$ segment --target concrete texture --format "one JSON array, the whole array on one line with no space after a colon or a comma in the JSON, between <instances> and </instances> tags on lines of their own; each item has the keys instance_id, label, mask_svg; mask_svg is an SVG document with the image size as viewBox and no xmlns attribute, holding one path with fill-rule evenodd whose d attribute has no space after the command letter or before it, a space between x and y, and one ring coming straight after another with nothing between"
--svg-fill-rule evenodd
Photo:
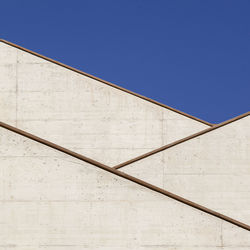
<instances>
[{"instance_id":1,"label":"concrete texture","mask_svg":"<svg viewBox=\"0 0 250 250\"><path fill-rule=\"evenodd\" d=\"M0 249L33 250L37 249L48 250L76 250L88 249L95 250L124 250L128 249L137 250L153 250L157 249L178 250L205 250L209 249L244 250L250 248L250 232L162 195L88 164L0 127L0 226Z\"/></svg>"},{"instance_id":2,"label":"concrete texture","mask_svg":"<svg viewBox=\"0 0 250 250\"><path fill-rule=\"evenodd\" d=\"M182 143L122 168L120 170L162 188L200 204L221 213L247 224L250 224L250 133L250 115L217 129Z\"/></svg>"},{"instance_id":3,"label":"concrete texture","mask_svg":"<svg viewBox=\"0 0 250 250\"><path fill-rule=\"evenodd\" d=\"M27 131L48 140L111 166L115 165L144 153L209 127L202 123L122 91L80 74L8 45L0 41L0 113L1 121Z\"/></svg>"}]
</instances>

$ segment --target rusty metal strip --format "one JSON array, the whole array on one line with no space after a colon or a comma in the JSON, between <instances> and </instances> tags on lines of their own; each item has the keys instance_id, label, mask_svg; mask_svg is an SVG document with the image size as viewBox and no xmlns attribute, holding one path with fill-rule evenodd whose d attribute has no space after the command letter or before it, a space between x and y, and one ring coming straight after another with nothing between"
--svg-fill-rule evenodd
<instances>
[{"instance_id":1,"label":"rusty metal strip","mask_svg":"<svg viewBox=\"0 0 250 250\"><path fill-rule=\"evenodd\" d=\"M96 80L103 83L120 90L140 98L155 104L162 107L170 110L180 114L209 126L213 126L213 124L193 116L185 113L176 109L156 101L152 99L136 93L116 85L107 81L106 81L94 76L79 70L64 64L57 61L44 56L32 51L15 44L5 40L1 39L0 38L0 42L2 42L9 45L21 50L48 61L56 64L63 67L75 72L83 75Z\"/></svg>"},{"instance_id":2,"label":"rusty metal strip","mask_svg":"<svg viewBox=\"0 0 250 250\"><path fill-rule=\"evenodd\" d=\"M133 163L148 157L155 154L172 147L202 135L207 133L224 126L242 118L246 117L246 116L250 115L250 112L247 112L243 114L231 119L214 126L201 131L186 137L156 149L149 152L141 155L125 162L119 164L113 167L115 169L119 169Z\"/></svg>"},{"instance_id":3,"label":"rusty metal strip","mask_svg":"<svg viewBox=\"0 0 250 250\"><path fill-rule=\"evenodd\" d=\"M142 180L129 175L113 168L96 161L77 153L65 148L46 140L31 134L2 122L0 122L0 126L6 129L28 138L35 141L54 149L76 158L83 161L102 169L111 173L140 185L158 193L162 194L173 199L192 207L211 215L221 219L242 228L250 231L250 225L245 224L232 218L212 210L206 207L200 205L184 198L172 193L158 187L150 184Z\"/></svg>"}]
</instances>

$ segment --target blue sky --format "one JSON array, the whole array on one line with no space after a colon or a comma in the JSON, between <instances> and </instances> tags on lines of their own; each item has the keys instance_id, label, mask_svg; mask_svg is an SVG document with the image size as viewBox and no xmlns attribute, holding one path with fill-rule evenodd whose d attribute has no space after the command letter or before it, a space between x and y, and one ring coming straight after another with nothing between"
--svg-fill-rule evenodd
<instances>
[{"instance_id":1,"label":"blue sky","mask_svg":"<svg viewBox=\"0 0 250 250\"><path fill-rule=\"evenodd\" d=\"M189 0L75 0L68 1L60 0L9 0L1 2L0 27L0 37L59 61L146 96L212 123L218 123L250 110L250 0L211 0L207 1Z\"/></svg>"}]
</instances>

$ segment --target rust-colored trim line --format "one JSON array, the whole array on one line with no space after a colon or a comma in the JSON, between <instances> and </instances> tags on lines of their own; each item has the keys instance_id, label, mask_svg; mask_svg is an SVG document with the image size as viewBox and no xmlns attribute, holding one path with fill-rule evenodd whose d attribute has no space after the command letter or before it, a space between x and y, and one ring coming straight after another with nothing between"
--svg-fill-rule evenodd
<instances>
[{"instance_id":1,"label":"rust-colored trim line","mask_svg":"<svg viewBox=\"0 0 250 250\"><path fill-rule=\"evenodd\" d=\"M0 39L0 42L2 42L9 45L41 58L48 61L56 64L63 67L83 75L101 82L115 88L135 96L155 104L180 114L209 126L213 126L214 124L208 122L188 114L171 107L144 96L119 86L89 74L69 66L52 59L49 58L27 49L3 39Z\"/></svg>"},{"instance_id":2,"label":"rust-colored trim line","mask_svg":"<svg viewBox=\"0 0 250 250\"><path fill-rule=\"evenodd\" d=\"M219 124L196 133L181 139L166 145L159 148L151 151L147 153L141 155L125 162L119 164L113 167L115 169L119 169L133 163L148 157L155 154L172 147L187 141L202 135L207 133L224 126L231 123L235 121L243 118L249 115L250 115L250 112L247 112L243 114L226 121Z\"/></svg>"},{"instance_id":3,"label":"rust-colored trim line","mask_svg":"<svg viewBox=\"0 0 250 250\"><path fill-rule=\"evenodd\" d=\"M88 163L109 172L123 178L133 182L149 189L156 192L164 195L180 202L197 209L201 211L216 217L233 224L246 230L250 231L250 225L245 224L230 217L224 215L186 199L177 195L155 186L148 183L142 180L129 175L113 168L105 165L101 163L84 156L65 148L53 143L31 134L2 122L0 122L0 127L2 127L13 132L28 138L42 144L71 156Z\"/></svg>"}]
</instances>

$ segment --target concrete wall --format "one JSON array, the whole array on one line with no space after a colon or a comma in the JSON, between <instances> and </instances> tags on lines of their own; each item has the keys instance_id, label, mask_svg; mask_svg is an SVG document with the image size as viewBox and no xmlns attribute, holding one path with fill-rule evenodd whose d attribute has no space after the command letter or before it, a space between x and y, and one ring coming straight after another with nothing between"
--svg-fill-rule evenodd
<instances>
[{"instance_id":1,"label":"concrete wall","mask_svg":"<svg viewBox=\"0 0 250 250\"><path fill-rule=\"evenodd\" d=\"M109 165L115 165L166 144L204 129L209 126L139 98L85 76L79 74L18 49L0 42L0 113L1 121L10 124L94 159Z\"/></svg>"},{"instance_id":2,"label":"concrete wall","mask_svg":"<svg viewBox=\"0 0 250 250\"><path fill-rule=\"evenodd\" d=\"M171 250L245 250L250 248L250 241L249 232L231 224L143 187L76 159L4 129L0 127L0 245L0 249L35 250L81 250L85 249L98 250L154 250L158 249Z\"/></svg>"},{"instance_id":3,"label":"concrete wall","mask_svg":"<svg viewBox=\"0 0 250 250\"><path fill-rule=\"evenodd\" d=\"M250 115L234 122L193 139L187 141L161 152L122 168L120 170L144 180L179 195L238 220L250 225L250 128Z\"/></svg>"}]
</instances>

